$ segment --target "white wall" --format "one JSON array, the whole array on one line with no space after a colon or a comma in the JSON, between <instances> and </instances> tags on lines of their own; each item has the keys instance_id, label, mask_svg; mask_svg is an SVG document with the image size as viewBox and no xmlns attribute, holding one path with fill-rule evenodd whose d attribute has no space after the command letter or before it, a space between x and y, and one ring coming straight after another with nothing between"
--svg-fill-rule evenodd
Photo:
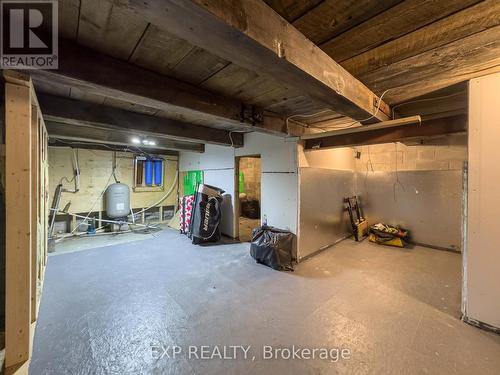
<instances>
[{"instance_id":1,"label":"white wall","mask_svg":"<svg viewBox=\"0 0 500 375\"><path fill-rule=\"evenodd\" d=\"M498 163L500 159L500 148L498 144L500 139L500 73L471 80L469 84L469 163L467 228L466 233L466 246L464 256L465 277L464 284L464 314L469 319L500 328L500 238L498 234L498 214L500 210L500 176Z\"/></svg>"},{"instance_id":2,"label":"white wall","mask_svg":"<svg viewBox=\"0 0 500 375\"><path fill-rule=\"evenodd\" d=\"M204 170L204 182L224 189L227 195L223 207L223 219L221 225L221 232L232 237L236 235L234 223L235 191L234 179L235 167L235 157L240 156L261 155L261 219L265 215L270 225L297 233L298 178L297 167L297 141L280 137L257 133L249 133L244 135L244 147L236 148L210 145L206 145L205 153L201 154L186 152L180 152L179 171Z\"/></svg>"}]
</instances>

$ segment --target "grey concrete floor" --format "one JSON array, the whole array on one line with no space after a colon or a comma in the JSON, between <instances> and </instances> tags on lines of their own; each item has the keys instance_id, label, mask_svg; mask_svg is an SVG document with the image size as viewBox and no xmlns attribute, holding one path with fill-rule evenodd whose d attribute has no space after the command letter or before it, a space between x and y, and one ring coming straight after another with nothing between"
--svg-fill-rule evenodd
<instances>
[{"instance_id":1,"label":"grey concrete floor","mask_svg":"<svg viewBox=\"0 0 500 375\"><path fill-rule=\"evenodd\" d=\"M172 230L164 230L156 238L49 257L29 374L341 374L500 374L500 337L467 325L459 320L460 288L460 255L418 247L410 250L377 246L366 241L361 243L346 240L299 265L293 273L278 272L255 263L248 253L249 243L199 247L191 245L188 239ZM280 348L295 346L306 348L350 349L350 358L335 362L319 359L263 360L262 349L264 345ZM248 360L240 353L235 360L188 358L189 345L201 350L200 345L220 345L251 345ZM160 348L170 345L180 346L182 351L176 358L160 357Z\"/></svg>"},{"instance_id":2,"label":"grey concrete floor","mask_svg":"<svg viewBox=\"0 0 500 375\"><path fill-rule=\"evenodd\" d=\"M167 224L155 224L153 228L147 230L145 229L140 229L133 232L114 233L106 232L93 235L89 235L61 238L56 242L54 254L58 254L85 250L95 248L115 245L125 243L155 238L158 234L158 231L167 228Z\"/></svg>"}]
</instances>

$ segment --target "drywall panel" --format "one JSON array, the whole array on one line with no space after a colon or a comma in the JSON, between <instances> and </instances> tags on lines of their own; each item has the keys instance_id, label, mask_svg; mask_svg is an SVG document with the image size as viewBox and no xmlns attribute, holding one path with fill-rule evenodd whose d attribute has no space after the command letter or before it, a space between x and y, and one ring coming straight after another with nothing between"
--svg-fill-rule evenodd
<instances>
[{"instance_id":1,"label":"drywall panel","mask_svg":"<svg viewBox=\"0 0 500 375\"><path fill-rule=\"evenodd\" d=\"M298 196L298 173L262 173L262 197L261 218L266 217L269 225L283 229L289 230L294 233L297 233L297 218Z\"/></svg>"},{"instance_id":2,"label":"drywall panel","mask_svg":"<svg viewBox=\"0 0 500 375\"><path fill-rule=\"evenodd\" d=\"M462 171L453 170L451 171L414 171L384 172L358 173L356 181L357 190L367 218L370 225L379 222L401 226L409 229L413 240L419 243L443 248L461 250L461 221L463 190Z\"/></svg>"},{"instance_id":3,"label":"drywall panel","mask_svg":"<svg viewBox=\"0 0 500 375\"><path fill-rule=\"evenodd\" d=\"M208 170L204 171L204 183L210 185L218 187L224 190L222 206L222 218L220 226L221 233L231 237L235 237L234 225L233 227L234 213L234 168L229 169L215 170Z\"/></svg>"},{"instance_id":4,"label":"drywall panel","mask_svg":"<svg viewBox=\"0 0 500 375\"><path fill-rule=\"evenodd\" d=\"M333 244L349 235L350 231L349 217L345 210L343 201L344 197L354 195L354 185L355 173L351 171L341 171L319 168L300 168L300 201L299 242L298 255L299 259L305 257Z\"/></svg>"},{"instance_id":5,"label":"drywall panel","mask_svg":"<svg viewBox=\"0 0 500 375\"><path fill-rule=\"evenodd\" d=\"M500 159L500 148L498 144L500 137L500 73L471 80L469 84L469 153L467 226L466 245L464 258L465 270L465 283L464 287L465 303L465 316L470 319L488 324L495 327L500 328L500 253L500 238L498 234L498 214L500 210L500 177L498 163Z\"/></svg>"},{"instance_id":6,"label":"drywall panel","mask_svg":"<svg viewBox=\"0 0 500 375\"><path fill-rule=\"evenodd\" d=\"M180 161L179 168L180 171L198 170L234 168L234 149L230 147L211 145L206 144L204 153L181 152L179 157Z\"/></svg>"},{"instance_id":7,"label":"drywall panel","mask_svg":"<svg viewBox=\"0 0 500 375\"><path fill-rule=\"evenodd\" d=\"M268 172L297 172L297 142L295 138L293 139L258 133L249 133L244 135L244 146L240 148L235 149L235 156L261 155L261 168L263 173Z\"/></svg>"},{"instance_id":8,"label":"drywall panel","mask_svg":"<svg viewBox=\"0 0 500 375\"><path fill-rule=\"evenodd\" d=\"M198 170L203 170L204 174L204 183L210 185L218 187L225 191L223 198L222 210L221 233L231 237L235 237L235 232L233 224L234 216L234 149L230 147L219 146L215 145L206 145L204 153L181 152L179 158L179 167L180 171Z\"/></svg>"},{"instance_id":9,"label":"drywall panel","mask_svg":"<svg viewBox=\"0 0 500 375\"><path fill-rule=\"evenodd\" d=\"M221 229L222 233L234 237L236 232L233 224L235 203L234 198L235 189L234 180L235 156L242 156L261 155L261 218L266 215L269 224L283 229L289 229L295 234L297 230L298 191L297 154L297 141L286 138L257 133L246 133L244 137L244 146L236 149L229 147L210 145L206 145L205 152L201 154L186 152L180 152L179 171L198 170L204 170L204 182L224 189L227 193L223 206L223 223Z\"/></svg>"}]
</instances>

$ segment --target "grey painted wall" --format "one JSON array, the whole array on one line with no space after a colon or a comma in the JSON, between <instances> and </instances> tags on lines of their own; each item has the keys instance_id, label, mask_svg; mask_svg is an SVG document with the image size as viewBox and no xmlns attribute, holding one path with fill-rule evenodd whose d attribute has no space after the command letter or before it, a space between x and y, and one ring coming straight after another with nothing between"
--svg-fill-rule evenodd
<instances>
[{"instance_id":1,"label":"grey painted wall","mask_svg":"<svg viewBox=\"0 0 500 375\"><path fill-rule=\"evenodd\" d=\"M401 171L397 173L391 172L381 172L357 173L356 184L357 196L359 194L369 225L380 222L392 225L399 225L409 229L412 238L416 243L460 251L461 245L461 233L462 211L463 185L462 170L449 170L447 171Z\"/></svg>"},{"instance_id":2,"label":"grey painted wall","mask_svg":"<svg viewBox=\"0 0 500 375\"><path fill-rule=\"evenodd\" d=\"M350 232L350 227L348 215L344 209L343 198L354 195L355 185L355 173L352 171L332 170L320 168L300 168L300 209L298 258L303 258L331 245L348 236Z\"/></svg>"}]
</instances>

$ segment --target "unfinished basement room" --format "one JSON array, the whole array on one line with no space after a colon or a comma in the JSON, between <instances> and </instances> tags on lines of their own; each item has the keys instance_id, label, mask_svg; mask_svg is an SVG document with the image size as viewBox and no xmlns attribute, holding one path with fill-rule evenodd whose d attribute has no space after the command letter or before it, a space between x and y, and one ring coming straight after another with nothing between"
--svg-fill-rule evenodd
<instances>
[{"instance_id":1,"label":"unfinished basement room","mask_svg":"<svg viewBox=\"0 0 500 375\"><path fill-rule=\"evenodd\" d=\"M351 374L500 375L500 237L496 237L500 197L500 1L491 0L1 0L0 5L0 225L0 375L253 374Z\"/></svg>"}]
</instances>

